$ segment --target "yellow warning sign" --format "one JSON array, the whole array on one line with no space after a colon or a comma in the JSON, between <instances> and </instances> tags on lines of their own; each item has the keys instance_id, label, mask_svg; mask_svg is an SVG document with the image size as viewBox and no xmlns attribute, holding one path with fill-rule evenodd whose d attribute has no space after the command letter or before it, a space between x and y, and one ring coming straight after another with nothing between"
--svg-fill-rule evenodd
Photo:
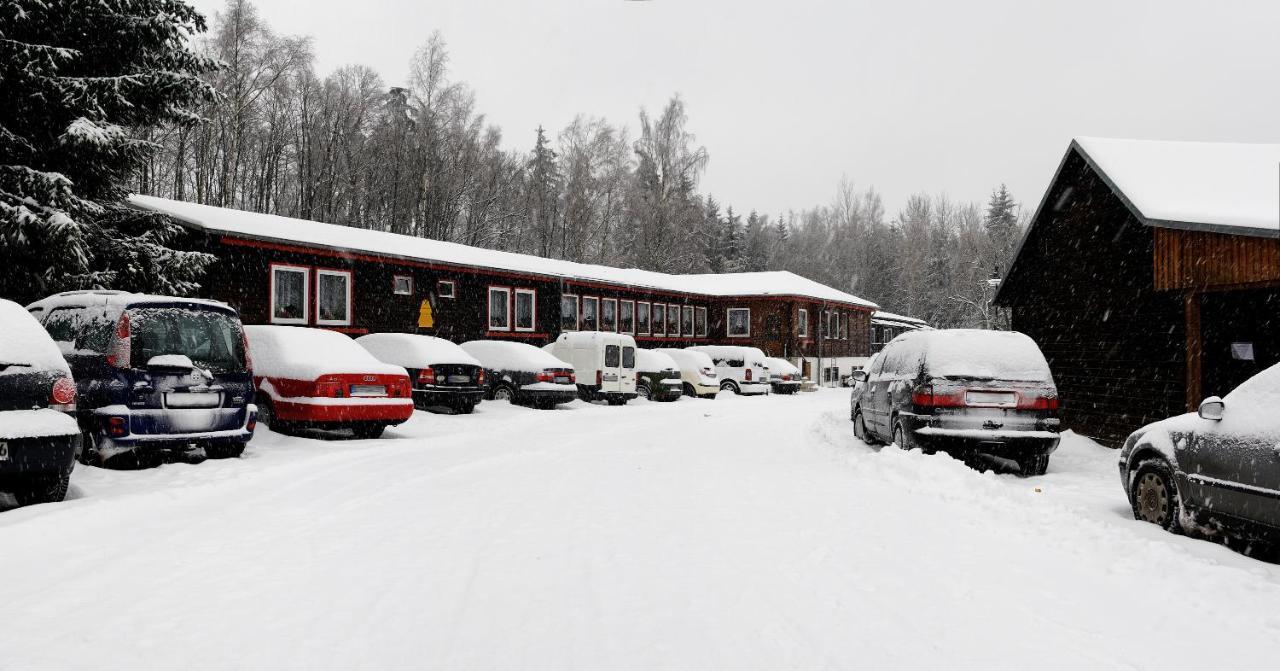
<instances>
[{"instance_id":1,"label":"yellow warning sign","mask_svg":"<svg viewBox=\"0 0 1280 671\"><path fill-rule=\"evenodd\" d=\"M433 310L429 299L425 299L421 302L418 320L418 326L421 328L434 328Z\"/></svg>"}]
</instances>

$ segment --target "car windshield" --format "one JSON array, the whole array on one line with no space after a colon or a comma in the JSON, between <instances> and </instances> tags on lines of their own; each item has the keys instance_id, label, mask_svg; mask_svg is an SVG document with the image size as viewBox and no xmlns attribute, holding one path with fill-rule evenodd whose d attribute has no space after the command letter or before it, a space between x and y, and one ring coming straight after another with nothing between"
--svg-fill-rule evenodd
<instances>
[{"instance_id":1,"label":"car windshield","mask_svg":"<svg viewBox=\"0 0 1280 671\"><path fill-rule=\"evenodd\" d=\"M245 354L239 321L235 316L221 311L182 307L147 307L130 310L131 356L136 365L145 365L151 358L162 355L185 355L199 366L218 372L244 371L245 367Z\"/></svg>"}]
</instances>

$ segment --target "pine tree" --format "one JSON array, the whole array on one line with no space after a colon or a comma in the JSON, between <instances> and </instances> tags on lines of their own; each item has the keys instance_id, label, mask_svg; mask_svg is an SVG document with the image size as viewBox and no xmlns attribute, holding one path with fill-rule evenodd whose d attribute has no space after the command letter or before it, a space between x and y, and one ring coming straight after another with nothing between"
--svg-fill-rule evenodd
<instances>
[{"instance_id":1,"label":"pine tree","mask_svg":"<svg viewBox=\"0 0 1280 671\"><path fill-rule=\"evenodd\" d=\"M110 286L127 290L192 291L212 256L169 249L181 229L166 218L143 214L125 206L127 179L142 167L155 146L136 137L138 133L164 122L187 124L199 121L190 110L213 94L199 76L217 65L193 52L188 39L205 28L204 19L181 0L16 0L0 4L0 137L0 253L10 264L0 281L0 295L26 299L69 288Z\"/></svg>"},{"instance_id":2,"label":"pine tree","mask_svg":"<svg viewBox=\"0 0 1280 671\"><path fill-rule=\"evenodd\" d=\"M719 205L712 196L708 195L705 200L703 222L703 248L707 266L712 273L719 273L723 271L724 265L724 250L722 245L721 234L723 224L720 216Z\"/></svg>"},{"instance_id":3,"label":"pine tree","mask_svg":"<svg viewBox=\"0 0 1280 671\"><path fill-rule=\"evenodd\" d=\"M740 272L744 271L743 242L740 216L735 214L731 206L726 211L722 237L723 259L723 272Z\"/></svg>"},{"instance_id":4,"label":"pine tree","mask_svg":"<svg viewBox=\"0 0 1280 671\"><path fill-rule=\"evenodd\" d=\"M551 257L553 250L557 250L562 258L566 242L562 235L558 235L560 180L555 151L551 149L544 128L540 126L536 130L537 135L533 154L528 165L530 180L528 200L529 215L534 228L537 233L537 248L535 253L544 257Z\"/></svg>"},{"instance_id":5,"label":"pine tree","mask_svg":"<svg viewBox=\"0 0 1280 671\"><path fill-rule=\"evenodd\" d=\"M992 192L984 221L984 227L993 248L994 258L999 265L1004 265L1011 257L1019 235L1019 228L1017 216L1018 205L1004 184Z\"/></svg>"}]
</instances>

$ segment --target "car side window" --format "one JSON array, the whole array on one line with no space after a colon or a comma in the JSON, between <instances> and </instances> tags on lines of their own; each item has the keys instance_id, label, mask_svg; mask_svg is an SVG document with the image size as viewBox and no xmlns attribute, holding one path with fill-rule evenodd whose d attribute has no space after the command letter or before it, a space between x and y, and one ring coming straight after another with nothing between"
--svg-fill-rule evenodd
<instances>
[{"instance_id":1,"label":"car side window","mask_svg":"<svg viewBox=\"0 0 1280 671\"><path fill-rule=\"evenodd\" d=\"M44 325L51 337L59 346L65 354L75 351L100 353L106 353L114 324L102 311L81 307L66 307L53 309L44 320Z\"/></svg>"}]
</instances>

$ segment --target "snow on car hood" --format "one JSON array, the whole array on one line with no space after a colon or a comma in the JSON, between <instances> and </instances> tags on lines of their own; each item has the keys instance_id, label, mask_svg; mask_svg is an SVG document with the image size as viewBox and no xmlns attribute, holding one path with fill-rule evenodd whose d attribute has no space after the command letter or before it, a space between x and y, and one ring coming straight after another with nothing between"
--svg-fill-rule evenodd
<instances>
[{"instance_id":1,"label":"snow on car hood","mask_svg":"<svg viewBox=\"0 0 1280 671\"><path fill-rule=\"evenodd\" d=\"M275 377L300 380L312 380L325 374L367 374L408 375L403 367L381 362L348 336L329 330L290 326L251 325L244 327L256 376Z\"/></svg>"}]
</instances>

